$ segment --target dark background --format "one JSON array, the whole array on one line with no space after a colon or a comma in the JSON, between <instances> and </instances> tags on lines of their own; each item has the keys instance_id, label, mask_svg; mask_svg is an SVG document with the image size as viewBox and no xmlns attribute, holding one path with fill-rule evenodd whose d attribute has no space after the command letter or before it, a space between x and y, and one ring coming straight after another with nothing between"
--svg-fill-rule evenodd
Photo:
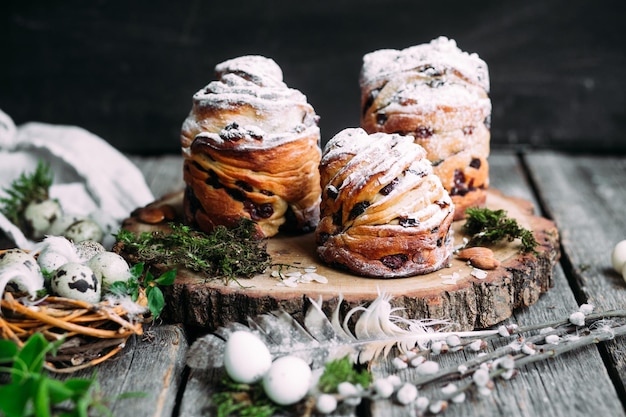
<instances>
[{"instance_id":1,"label":"dark background","mask_svg":"<svg viewBox=\"0 0 626 417\"><path fill-rule=\"evenodd\" d=\"M287 85L302 90L321 117L320 125L324 142L341 129L359 125L359 93L358 78L363 54L382 48L402 48L421 43L442 35L455 39L462 50L478 53L489 65L492 89L492 147L545 148L590 152L626 152L626 37L623 1L542 0L514 1L325 0L321 1L131 1L24 1L3 2L0 24L0 107L19 124L30 121L77 125L99 135L124 152L140 154L179 153L179 128L190 109L192 94L213 79L213 66L224 60L246 54L260 54L273 58L282 67Z\"/></svg>"}]
</instances>

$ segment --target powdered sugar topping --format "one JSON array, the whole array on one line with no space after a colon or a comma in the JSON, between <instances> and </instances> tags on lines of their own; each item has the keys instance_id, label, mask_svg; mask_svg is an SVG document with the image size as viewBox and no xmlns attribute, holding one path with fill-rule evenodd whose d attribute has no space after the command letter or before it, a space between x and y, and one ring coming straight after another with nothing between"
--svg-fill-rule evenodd
<instances>
[{"instance_id":1,"label":"powdered sugar topping","mask_svg":"<svg viewBox=\"0 0 626 417\"><path fill-rule=\"evenodd\" d=\"M393 73L420 70L427 76L431 76L448 71L457 71L470 82L479 86L488 92L490 88L488 66L476 53L467 53L458 48L455 40L442 36L426 44L417 45L402 50L388 49L383 49L366 54L363 58L363 65L361 73L361 83L365 84Z\"/></svg>"}]
</instances>

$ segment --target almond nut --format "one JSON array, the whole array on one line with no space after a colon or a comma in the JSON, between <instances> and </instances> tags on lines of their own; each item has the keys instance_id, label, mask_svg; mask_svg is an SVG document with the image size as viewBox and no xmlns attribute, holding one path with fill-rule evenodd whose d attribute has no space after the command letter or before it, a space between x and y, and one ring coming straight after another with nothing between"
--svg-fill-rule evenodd
<instances>
[{"instance_id":1,"label":"almond nut","mask_svg":"<svg viewBox=\"0 0 626 417\"><path fill-rule=\"evenodd\" d=\"M165 218L165 213L160 208L154 207L145 207L140 209L138 213L138 217L140 221L149 224L156 224L162 222Z\"/></svg>"},{"instance_id":2,"label":"almond nut","mask_svg":"<svg viewBox=\"0 0 626 417\"><path fill-rule=\"evenodd\" d=\"M469 260L476 257L493 258L494 254L492 250L488 248L476 246L477 247L472 247L461 249L463 250L458 251L457 256L460 259L465 260Z\"/></svg>"},{"instance_id":3,"label":"almond nut","mask_svg":"<svg viewBox=\"0 0 626 417\"><path fill-rule=\"evenodd\" d=\"M485 270L491 270L495 269L500 265L500 261L493 257L474 257L469 259L471 265L477 268Z\"/></svg>"},{"instance_id":4,"label":"almond nut","mask_svg":"<svg viewBox=\"0 0 626 417\"><path fill-rule=\"evenodd\" d=\"M488 248L484 247L471 247L460 250L457 254L457 257L460 259L469 261L471 265L477 268L487 270L491 270L496 268L500 265L500 261L495 258L492 250Z\"/></svg>"}]
</instances>

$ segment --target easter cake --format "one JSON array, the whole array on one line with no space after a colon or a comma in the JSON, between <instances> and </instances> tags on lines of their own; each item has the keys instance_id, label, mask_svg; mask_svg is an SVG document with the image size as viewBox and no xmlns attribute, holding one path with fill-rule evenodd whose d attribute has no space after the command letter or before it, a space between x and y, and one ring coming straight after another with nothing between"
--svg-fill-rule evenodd
<instances>
[{"instance_id":1,"label":"easter cake","mask_svg":"<svg viewBox=\"0 0 626 417\"><path fill-rule=\"evenodd\" d=\"M233 226L243 217L253 220L257 225L258 237L272 237L282 230L297 232L311 232L317 224L319 215L320 188L318 166L321 156L319 118L302 93L284 84L281 68L271 59L260 56L242 56L218 64L215 69L217 79L193 95L193 106L182 127L181 142L184 158L184 179L186 186L184 201L185 222L209 233L218 225Z\"/></svg>"},{"instance_id":2,"label":"easter cake","mask_svg":"<svg viewBox=\"0 0 626 417\"><path fill-rule=\"evenodd\" d=\"M361 128L343 130L330 140L326 146L320 166L321 179L323 187L321 210L321 219L316 231L317 253L324 262L338 266L364 276L388 278L425 274L441 268L447 264L452 252L453 239L450 228L454 217L454 204L438 177L433 174L431 163L427 160L425 149L414 143L411 137L396 134L376 133L369 135Z\"/></svg>"},{"instance_id":3,"label":"easter cake","mask_svg":"<svg viewBox=\"0 0 626 417\"><path fill-rule=\"evenodd\" d=\"M466 207L484 206L489 182L489 171L487 159L490 149L490 128L491 102L488 95L490 86L487 64L477 55L461 51L454 40L442 36L430 42L401 50L385 49L375 51L364 55L360 77L361 99L361 127L370 133L376 132L397 133L412 136L416 142L426 149L427 157L432 163L435 174L440 177L445 188L451 195L456 207L456 219L463 218Z\"/></svg>"}]
</instances>

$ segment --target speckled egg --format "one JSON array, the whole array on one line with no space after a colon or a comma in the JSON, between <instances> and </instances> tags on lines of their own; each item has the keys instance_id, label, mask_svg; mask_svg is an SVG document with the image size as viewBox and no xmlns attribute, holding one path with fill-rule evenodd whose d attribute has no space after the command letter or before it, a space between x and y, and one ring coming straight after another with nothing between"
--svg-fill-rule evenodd
<instances>
[{"instance_id":1,"label":"speckled egg","mask_svg":"<svg viewBox=\"0 0 626 417\"><path fill-rule=\"evenodd\" d=\"M236 382L249 384L259 382L269 369L272 363L271 355L267 347L259 337L252 333L247 331L235 331L229 337L226 343L224 354L224 365L226 373Z\"/></svg>"},{"instance_id":2,"label":"speckled egg","mask_svg":"<svg viewBox=\"0 0 626 417\"><path fill-rule=\"evenodd\" d=\"M27 205L23 214L25 220L28 228L28 234L35 239L40 239L46 234L55 220L62 215L62 210L60 204L55 200L47 199L47 200L32 202Z\"/></svg>"},{"instance_id":3,"label":"speckled egg","mask_svg":"<svg viewBox=\"0 0 626 417\"><path fill-rule=\"evenodd\" d=\"M81 242L87 240L102 241L104 234L100 226L92 220L88 219L82 219L77 221L68 227L62 235L75 243Z\"/></svg>"},{"instance_id":4,"label":"speckled egg","mask_svg":"<svg viewBox=\"0 0 626 417\"><path fill-rule=\"evenodd\" d=\"M84 263L87 262L96 255L100 253L106 252L105 248L100 242L93 240L85 240L75 244L75 249L80 261Z\"/></svg>"},{"instance_id":5,"label":"speckled egg","mask_svg":"<svg viewBox=\"0 0 626 417\"><path fill-rule=\"evenodd\" d=\"M51 279L51 288L53 293L59 296L74 299L91 303L96 303L100 301L101 295L101 283L92 270L87 266L79 263L69 262L58 268Z\"/></svg>"},{"instance_id":6,"label":"speckled egg","mask_svg":"<svg viewBox=\"0 0 626 417\"><path fill-rule=\"evenodd\" d=\"M19 276L8 282L8 288L14 291L22 291L31 293L43 288L44 284L44 279L37 261L31 254L21 249L16 248L14 249L10 249L0 254L0 267L15 265L24 265L26 274L31 277L28 282L33 283L27 286L22 283L26 280Z\"/></svg>"},{"instance_id":7,"label":"speckled egg","mask_svg":"<svg viewBox=\"0 0 626 417\"><path fill-rule=\"evenodd\" d=\"M267 396L274 402L280 405L289 405L294 404L303 399L309 390L311 384L312 372L308 364L302 359L295 356L285 356L275 360L266 374L263 379L263 388Z\"/></svg>"},{"instance_id":8,"label":"speckled egg","mask_svg":"<svg viewBox=\"0 0 626 417\"><path fill-rule=\"evenodd\" d=\"M56 251L52 250L44 250L37 256L37 262L41 270L49 274L53 273L61 266L69 262L69 259L65 256Z\"/></svg>"},{"instance_id":9,"label":"speckled egg","mask_svg":"<svg viewBox=\"0 0 626 417\"><path fill-rule=\"evenodd\" d=\"M130 277L130 267L124 258L117 253L105 251L105 252L98 253L86 263L100 280L105 288L109 286L114 282L121 281L126 282Z\"/></svg>"}]
</instances>

